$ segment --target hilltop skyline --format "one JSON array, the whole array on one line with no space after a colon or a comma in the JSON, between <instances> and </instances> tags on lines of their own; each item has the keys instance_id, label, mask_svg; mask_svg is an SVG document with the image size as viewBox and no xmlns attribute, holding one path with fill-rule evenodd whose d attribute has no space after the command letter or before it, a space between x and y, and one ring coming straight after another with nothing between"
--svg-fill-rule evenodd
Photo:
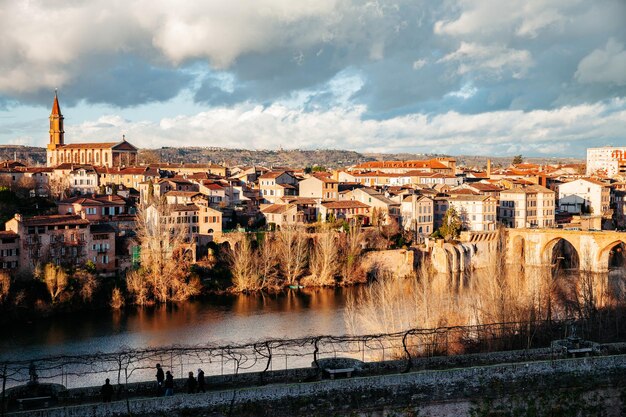
<instances>
[{"instance_id":1,"label":"hilltop skyline","mask_svg":"<svg viewBox=\"0 0 626 417\"><path fill-rule=\"evenodd\" d=\"M165 0L147 3L140 1L128 3L14 2L0 10L5 25L0 30L5 41L0 76L0 143L44 146L47 142L47 119L56 87L59 91L68 142L115 140L125 136L139 147L206 146L259 149L302 149L337 148L362 152L474 154L583 157L585 147L622 144L626 127L626 30L623 26L626 7L620 0L549 2L449 1L434 6L426 2L380 2L358 5L348 1L324 1L308 4L268 0L247 8L242 3L181 5Z\"/></svg>"}]
</instances>

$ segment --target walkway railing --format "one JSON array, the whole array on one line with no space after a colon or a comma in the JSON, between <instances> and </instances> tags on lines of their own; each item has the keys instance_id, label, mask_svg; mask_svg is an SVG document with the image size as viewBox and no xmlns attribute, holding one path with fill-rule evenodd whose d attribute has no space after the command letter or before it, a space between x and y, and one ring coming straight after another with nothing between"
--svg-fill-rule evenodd
<instances>
[{"instance_id":1,"label":"walkway railing","mask_svg":"<svg viewBox=\"0 0 626 417\"><path fill-rule=\"evenodd\" d=\"M406 362L406 371L410 370L413 358L546 347L554 340L566 337L574 322L580 337L593 337L597 342L614 341L614 335L601 335L588 323L568 320L500 323L471 326L442 327L431 329L416 328L400 332L350 336L334 336L326 335L289 339L269 339L251 343L224 345L173 346L141 349L123 348L115 352L100 352L88 354L71 354L20 360L0 357L0 369L3 386L19 385L30 381L34 369L40 382L61 383L67 387L98 385L106 378L121 384L154 378L155 364L160 363L177 377L185 377L187 372L202 368L207 376L271 371L315 366L321 358L348 357L367 362L391 360L401 360Z\"/></svg>"}]
</instances>

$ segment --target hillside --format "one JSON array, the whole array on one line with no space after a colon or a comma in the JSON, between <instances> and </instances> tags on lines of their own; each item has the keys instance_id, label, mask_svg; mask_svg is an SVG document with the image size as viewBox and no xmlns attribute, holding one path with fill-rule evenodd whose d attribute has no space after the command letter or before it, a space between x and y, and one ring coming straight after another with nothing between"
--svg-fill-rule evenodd
<instances>
[{"instance_id":1,"label":"hillside","mask_svg":"<svg viewBox=\"0 0 626 417\"><path fill-rule=\"evenodd\" d=\"M285 166L297 168L317 165L333 168L345 167L368 161L379 160L395 160L426 159L448 155L436 154L418 154L402 153L398 154L366 153L342 150L256 150L207 147L184 147L178 148L165 147L157 149L140 149L140 161L147 162L158 162L215 163L233 165L244 165ZM0 145L0 160L17 159L31 165L44 165L46 160L45 148L11 145ZM456 157L459 166L484 167L488 158L492 160L492 167L509 166L513 157L497 157L460 155ZM567 163L584 163L583 159L570 158L538 157L524 158L525 162L544 164Z\"/></svg>"}]
</instances>

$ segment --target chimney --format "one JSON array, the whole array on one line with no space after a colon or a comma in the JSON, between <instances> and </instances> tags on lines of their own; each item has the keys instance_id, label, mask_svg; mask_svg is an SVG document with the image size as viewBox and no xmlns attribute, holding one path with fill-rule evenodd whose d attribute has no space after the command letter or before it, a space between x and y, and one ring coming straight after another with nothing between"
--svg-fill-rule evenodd
<instances>
[{"instance_id":1,"label":"chimney","mask_svg":"<svg viewBox=\"0 0 626 417\"><path fill-rule=\"evenodd\" d=\"M22 222L23 220L23 218L21 214L17 213L15 213L14 217L18 222Z\"/></svg>"},{"instance_id":2,"label":"chimney","mask_svg":"<svg viewBox=\"0 0 626 417\"><path fill-rule=\"evenodd\" d=\"M487 161L487 177L490 178L491 176L491 161L489 158Z\"/></svg>"}]
</instances>

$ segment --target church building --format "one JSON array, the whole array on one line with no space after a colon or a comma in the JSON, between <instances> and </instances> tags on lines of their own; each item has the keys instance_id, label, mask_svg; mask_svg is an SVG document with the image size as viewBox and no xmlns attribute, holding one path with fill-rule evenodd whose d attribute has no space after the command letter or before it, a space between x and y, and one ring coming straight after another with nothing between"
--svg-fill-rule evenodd
<instances>
[{"instance_id":1,"label":"church building","mask_svg":"<svg viewBox=\"0 0 626 417\"><path fill-rule=\"evenodd\" d=\"M65 163L87 164L112 168L118 168L137 165L137 148L126 141L125 138L119 142L85 143L65 144L64 139L63 121L64 117L61 113L57 95L56 92L50 117L50 139L47 149L47 167L53 167Z\"/></svg>"}]
</instances>

